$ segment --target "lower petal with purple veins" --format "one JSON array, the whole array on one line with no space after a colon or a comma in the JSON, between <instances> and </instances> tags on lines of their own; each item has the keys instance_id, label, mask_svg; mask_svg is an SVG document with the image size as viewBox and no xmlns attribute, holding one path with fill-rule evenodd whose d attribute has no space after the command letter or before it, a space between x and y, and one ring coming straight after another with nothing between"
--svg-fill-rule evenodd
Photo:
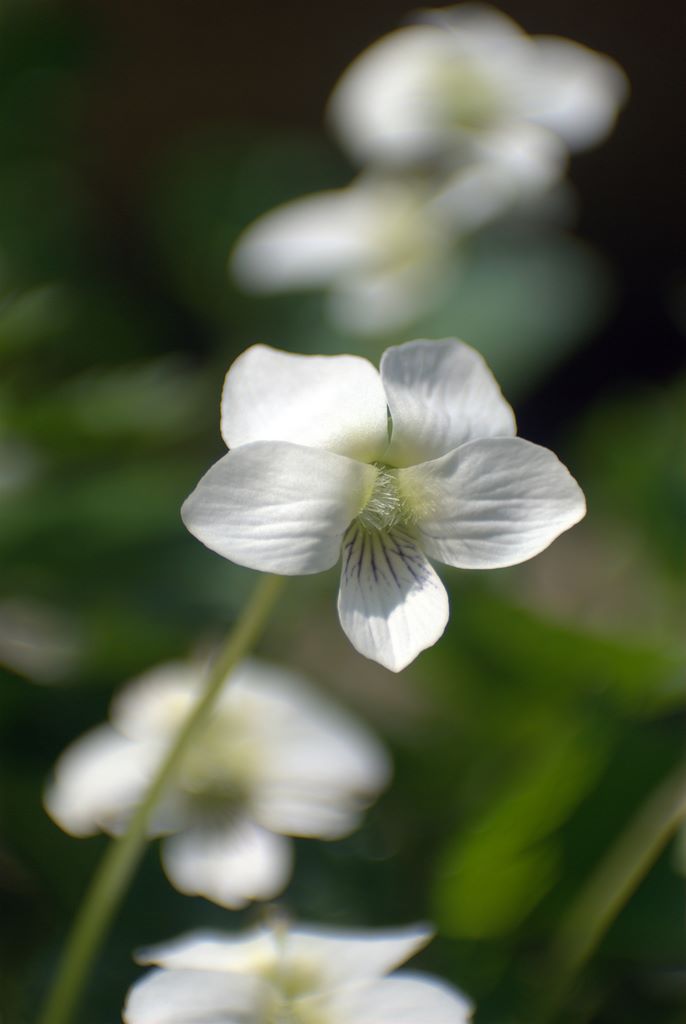
<instances>
[{"instance_id":1,"label":"lower petal with purple veins","mask_svg":"<svg viewBox=\"0 0 686 1024\"><path fill-rule=\"evenodd\" d=\"M346 533L343 544L341 577L338 608L341 625L352 644L360 653L396 672L401 671L423 650L434 644L444 631L449 615L448 595L437 574L411 535L399 528L385 531L368 530L355 521Z\"/></svg>"}]
</instances>

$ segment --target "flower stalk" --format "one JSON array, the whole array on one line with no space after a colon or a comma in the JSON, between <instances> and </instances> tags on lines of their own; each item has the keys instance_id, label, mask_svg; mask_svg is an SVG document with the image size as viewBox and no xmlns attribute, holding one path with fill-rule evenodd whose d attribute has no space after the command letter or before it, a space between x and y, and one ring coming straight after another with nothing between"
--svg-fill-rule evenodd
<instances>
[{"instance_id":1,"label":"flower stalk","mask_svg":"<svg viewBox=\"0 0 686 1024\"><path fill-rule=\"evenodd\" d=\"M145 796L132 816L124 833L111 842L93 878L70 934L56 979L38 1019L39 1024L72 1024L75 1011L89 971L111 922L139 863L147 842L147 827L151 815L186 750L211 709L228 675L251 650L262 631L273 606L285 582L284 577L265 575L259 582L211 668L205 690L182 725Z\"/></svg>"}]
</instances>

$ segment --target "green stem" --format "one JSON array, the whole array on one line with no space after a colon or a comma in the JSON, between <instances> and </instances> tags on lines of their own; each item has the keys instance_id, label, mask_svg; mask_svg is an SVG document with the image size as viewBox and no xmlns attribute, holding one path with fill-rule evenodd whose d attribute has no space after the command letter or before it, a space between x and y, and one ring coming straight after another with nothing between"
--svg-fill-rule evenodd
<instances>
[{"instance_id":1,"label":"green stem","mask_svg":"<svg viewBox=\"0 0 686 1024\"><path fill-rule=\"evenodd\" d=\"M262 630L284 582L283 577L263 576L212 666L204 693L188 715L141 803L137 807L122 835L111 842L93 878L71 931L57 976L39 1019L39 1024L73 1024L75 1010L90 968L145 849L149 817L198 728L210 710L228 675L252 648Z\"/></svg>"},{"instance_id":2,"label":"green stem","mask_svg":"<svg viewBox=\"0 0 686 1024\"><path fill-rule=\"evenodd\" d=\"M640 883L686 816L686 762L682 762L655 790L611 848L589 880L562 924L555 947L556 972L543 1020L554 1019L572 982L595 950L615 918Z\"/></svg>"}]
</instances>

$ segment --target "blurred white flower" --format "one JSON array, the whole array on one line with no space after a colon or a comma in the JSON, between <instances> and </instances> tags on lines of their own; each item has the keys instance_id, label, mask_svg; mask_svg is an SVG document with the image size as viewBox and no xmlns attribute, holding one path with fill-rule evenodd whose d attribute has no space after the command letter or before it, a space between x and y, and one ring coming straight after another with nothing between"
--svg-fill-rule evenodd
<instances>
[{"instance_id":1,"label":"blurred white flower","mask_svg":"<svg viewBox=\"0 0 686 1024\"><path fill-rule=\"evenodd\" d=\"M462 163L481 162L491 148L500 149L503 139L519 137L522 149L530 148L531 164L535 163L535 150L545 146L540 137L549 132L562 144L560 170L564 169L563 149L578 150L599 142L610 132L628 92L627 78L615 60L567 39L544 36L529 37L506 15L487 5L465 3L454 7L422 12L422 23L402 28L378 40L350 64L332 93L328 113L331 126L356 160L400 164L451 157Z\"/></svg>"},{"instance_id":2,"label":"blurred white flower","mask_svg":"<svg viewBox=\"0 0 686 1024\"><path fill-rule=\"evenodd\" d=\"M209 1022L239 1022L243 1024L467 1024L473 1007L457 989L431 976L414 972L389 973L429 942L431 931L421 926L385 931L354 931L307 927L278 927L258 928L238 937L211 934L192 934L141 953L139 962L160 965L131 987L123 1013L124 1024L205 1024Z\"/></svg>"},{"instance_id":3,"label":"blurred white flower","mask_svg":"<svg viewBox=\"0 0 686 1024\"><path fill-rule=\"evenodd\" d=\"M449 284L459 242L515 204L532 200L557 181L562 161L558 142L547 133L525 129L484 140L479 157L435 181L364 174L346 188L326 191L291 201L259 217L240 235L230 259L230 270L237 283L248 292L263 293L322 288L328 291L327 311L332 321L345 330L367 335L386 333L412 322L435 305Z\"/></svg>"},{"instance_id":4,"label":"blurred white flower","mask_svg":"<svg viewBox=\"0 0 686 1024\"><path fill-rule=\"evenodd\" d=\"M337 839L358 827L363 810L387 783L391 769L383 747L360 723L312 691L301 678L283 669L248 660L233 673L210 716L185 756L150 823L150 835L163 835L162 860L169 879L182 893L202 895L226 907L239 908L252 899L268 899L281 892L291 875L292 845L285 835ZM59 759L45 798L47 811L62 828L77 836L120 831L145 793L155 771L203 686L203 670L181 663L172 663L156 668L128 685L113 701L110 724L101 725L72 744Z\"/></svg>"},{"instance_id":5,"label":"blurred white flower","mask_svg":"<svg viewBox=\"0 0 686 1024\"><path fill-rule=\"evenodd\" d=\"M231 270L236 281L249 292L266 292L319 287L329 289L329 314L343 328L369 334L387 331L412 320L432 304L445 277L460 211L448 222L433 197L417 182L403 182L363 175L347 188L323 192L292 201L260 217L240 236L231 258Z\"/></svg>"},{"instance_id":6,"label":"blurred white flower","mask_svg":"<svg viewBox=\"0 0 686 1024\"><path fill-rule=\"evenodd\" d=\"M539 553L585 514L584 497L576 482L551 451L516 437L514 416L480 354L460 341L415 341L385 350L379 373L368 360L353 356L299 356L256 344L237 358L227 375L222 398L221 431L229 450L205 475L182 507L182 518L192 534L220 555L253 569L285 575L311 574L330 569L343 555L338 608L342 627L357 651L398 672L442 635L449 615L447 592L426 556L459 568L486 569L517 564Z\"/></svg>"}]
</instances>

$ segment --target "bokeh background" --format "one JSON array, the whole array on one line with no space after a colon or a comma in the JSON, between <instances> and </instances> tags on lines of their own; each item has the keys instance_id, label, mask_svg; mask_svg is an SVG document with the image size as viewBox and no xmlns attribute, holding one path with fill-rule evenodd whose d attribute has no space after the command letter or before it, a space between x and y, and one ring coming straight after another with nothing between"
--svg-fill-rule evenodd
<instances>
[{"instance_id":1,"label":"bokeh background","mask_svg":"<svg viewBox=\"0 0 686 1024\"><path fill-rule=\"evenodd\" d=\"M300 352L358 351L376 359L382 343L346 337L325 322L320 295L255 300L238 294L226 277L226 257L240 229L278 201L347 182L353 171L321 127L325 98L349 60L409 13L403 0L238 5L216 0L88 0L52 3L23 0L0 9L0 827L0 1021L29 1022L46 986L87 879L106 840L73 841L41 811L41 787L59 751L103 717L117 684L159 661L212 646L237 614L254 579L201 547L182 528L177 509L202 472L222 452L217 415L221 380L233 356L257 339ZM264 655L298 668L371 721L393 749L397 779L358 834L338 843L299 842L296 877L283 902L299 918L370 927L431 918L441 933L420 964L459 983L478 1003L477 1024L529 1022L545 996L555 935L601 857L683 755L686 693L686 257L684 8L680 3L515 0L500 5L529 31L565 35L618 58L632 80L632 97L612 137L570 164L576 202L561 223L500 222L466 245L451 301L395 340L459 334L485 353L517 411L522 436L555 448L584 486L590 503L587 520L529 565L486 574L446 571L454 612L444 640L399 677L357 657L339 630L334 609L336 574L293 581L260 647ZM671 843L622 911L558 1016L561 1021L672 1024L686 1020L684 888L676 847ZM92 1024L117 1021L124 991L137 974L130 950L196 926L234 927L260 911L234 915L170 890L153 844L97 967L80 1020Z\"/></svg>"}]
</instances>

